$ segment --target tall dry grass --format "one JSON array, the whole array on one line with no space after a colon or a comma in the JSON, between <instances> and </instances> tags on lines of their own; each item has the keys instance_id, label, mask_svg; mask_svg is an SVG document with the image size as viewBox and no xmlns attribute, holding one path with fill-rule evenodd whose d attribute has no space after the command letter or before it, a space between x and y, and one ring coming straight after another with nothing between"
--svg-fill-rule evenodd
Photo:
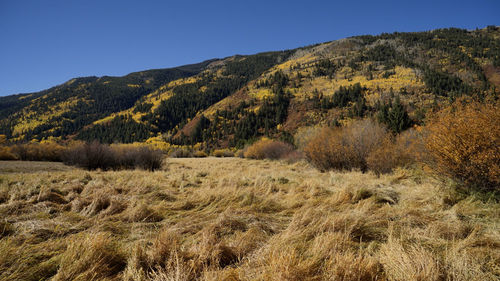
<instances>
[{"instance_id":1,"label":"tall dry grass","mask_svg":"<svg viewBox=\"0 0 500 281\"><path fill-rule=\"evenodd\" d=\"M393 173L377 175L358 171L322 173L305 162L262 161L237 158L170 159L167 169L152 173L142 170L106 171L88 171L80 170L43 172L3 174L0 183L0 216L10 230L0 237L0 280L321 280L498 280L500 273L500 232L496 223L499 219L500 208L498 203L449 192L447 184L416 169L396 169Z\"/></svg>"}]
</instances>

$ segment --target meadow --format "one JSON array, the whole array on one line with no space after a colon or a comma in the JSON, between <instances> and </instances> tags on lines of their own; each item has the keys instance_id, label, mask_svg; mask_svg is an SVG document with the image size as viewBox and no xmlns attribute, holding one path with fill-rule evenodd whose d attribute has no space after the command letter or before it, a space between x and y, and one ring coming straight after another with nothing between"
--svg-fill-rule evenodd
<instances>
[{"instance_id":1,"label":"meadow","mask_svg":"<svg viewBox=\"0 0 500 281\"><path fill-rule=\"evenodd\" d=\"M500 280L500 204L484 195L460 193L451 180L428 174L420 168L395 169L392 173L377 175L373 172L347 171L320 171L304 161L296 162L209 157L205 158L168 158L160 170L88 171L51 162L0 162L0 280Z\"/></svg>"}]
</instances>

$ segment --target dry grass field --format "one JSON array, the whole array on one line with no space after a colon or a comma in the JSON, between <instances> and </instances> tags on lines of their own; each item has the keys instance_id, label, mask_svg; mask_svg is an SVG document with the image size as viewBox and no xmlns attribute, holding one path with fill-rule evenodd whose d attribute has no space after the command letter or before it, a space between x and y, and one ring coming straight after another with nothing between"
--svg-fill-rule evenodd
<instances>
[{"instance_id":1,"label":"dry grass field","mask_svg":"<svg viewBox=\"0 0 500 281\"><path fill-rule=\"evenodd\" d=\"M378 176L371 173L351 172L334 172L322 173L303 162L289 164L285 162L231 158L206 158L202 159L169 159L162 170L154 172L140 171L89 172L52 163L0 162L0 280L317 280L500 280L500 205L494 202L453 192L449 182L430 177L420 170L396 170L393 174Z\"/></svg>"}]
</instances>

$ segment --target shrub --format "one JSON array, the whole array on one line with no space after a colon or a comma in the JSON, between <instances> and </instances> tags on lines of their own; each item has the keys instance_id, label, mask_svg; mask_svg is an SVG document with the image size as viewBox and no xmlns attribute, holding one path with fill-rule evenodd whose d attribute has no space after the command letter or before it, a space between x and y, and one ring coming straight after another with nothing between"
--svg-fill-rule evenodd
<instances>
[{"instance_id":1,"label":"shrub","mask_svg":"<svg viewBox=\"0 0 500 281\"><path fill-rule=\"evenodd\" d=\"M299 150L303 150L311 140L314 136L320 132L322 128L320 127L313 127L309 126L307 127L302 127L298 129L294 136L294 144Z\"/></svg>"},{"instance_id":2,"label":"shrub","mask_svg":"<svg viewBox=\"0 0 500 281\"><path fill-rule=\"evenodd\" d=\"M188 158L193 157L193 153L190 151L186 149L182 148L179 148L170 153L169 157L176 158Z\"/></svg>"},{"instance_id":3,"label":"shrub","mask_svg":"<svg viewBox=\"0 0 500 281\"><path fill-rule=\"evenodd\" d=\"M244 154L245 158L260 159L280 159L291 153L293 151L293 147L290 144L280 141L273 140L265 138L262 138L249 147Z\"/></svg>"},{"instance_id":4,"label":"shrub","mask_svg":"<svg viewBox=\"0 0 500 281\"><path fill-rule=\"evenodd\" d=\"M41 143L33 143L19 144L15 145L9 149L10 153L17 159L25 161L52 161L57 162L62 161L62 157L66 148L54 142L43 142ZM10 158L5 160L11 160Z\"/></svg>"},{"instance_id":5,"label":"shrub","mask_svg":"<svg viewBox=\"0 0 500 281\"><path fill-rule=\"evenodd\" d=\"M218 157L234 157L234 152L231 151L227 149L218 149L213 151L213 156Z\"/></svg>"},{"instance_id":6,"label":"shrub","mask_svg":"<svg viewBox=\"0 0 500 281\"><path fill-rule=\"evenodd\" d=\"M141 147L136 149L136 157L135 166L145 170L152 171L157 170L161 168L163 163L163 154L161 150L153 150L147 147Z\"/></svg>"},{"instance_id":7,"label":"shrub","mask_svg":"<svg viewBox=\"0 0 500 281\"><path fill-rule=\"evenodd\" d=\"M302 152L295 150L292 151L284 156L285 161L291 164L294 163L298 162L304 159L304 155Z\"/></svg>"},{"instance_id":8,"label":"shrub","mask_svg":"<svg viewBox=\"0 0 500 281\"><path fill-rule=\"evenodd\" d=\"M4 146L0 146L0 160L17 160L17 158L15 154L13 153L12 152L10 147Z\"/></svg>"},{"instance_id":9,"label":"shrub","mask_svg":"<svg viewBox=\"0 0 500 281\"><path fill-rule=\"evenodd\" d=\"M345 127L335 128L324 128L319 133L314 136L304 149L306 156L311 163L321 170L328 170L332 169L341 170L361 169L362 171L366 171L368 167L367 160L369 154L382 144L387 137L387 131L384 127L373 121L368 119L364 120L354 121Z\"/></svg>"},{"instance_id":10,"label":"shrub","mask_svg":"<svg viewBox=\"0 0 500 281\"><path fill-rule=\"evenodd\" d=\"M201 150L197 151L196 150L193 154L194 157L199 158L203 158L208 156L206 152Z\"/></svg>"},{"instance_id":11,"label":"shrub","mask_svg":"<svg viewBox=\"0 0 500 281\"><path fill-rule=\"evenodd\" d=\"M87 143L76 146L67 150L63 157L65 164L78 166L90 170L100 169L104 170L115 169L127 169L140 168L146 170L153 171L161 168L163 161L163 153L159 150L154 150L148 147L140 147L122 146L110 147L109 145L101 144L97 142Z\"/></svg>"},{"instance_id":12,"label":"shrub","mask_svg":"<svg viewBox=\"0 0 500 281\"><path fill-rule=\"evenodd\" d=\"M375 148L366 159L368 168L377 174L388 173L392 172L395 167L406 167L414 164L417 160L422 159L422 155L424 152L423 142L421 133L414 129L410 129L394 137L388 134L379 147Z\"/></svg>"},{"instance_id":13,"label":"shrub","mask_svg":"<svg viewBox=\"0 0 500 281\"><path fill-rule=\"evenodd\" d=\"M86 143L72 148L68 150L64 157L64 164L74 165L90 170L103 169L101 170L116 169L120 166L118 159L118 155L107 145L101 144L96 141L90 143Z\"/></svg>"},{"instance_id":14,"label":"shrub","mask_svg":"<svg viewBox=\"0 0 500 281\"><path fill-rule=\"evenodd\" d=\"M431 167L440 173L451 177L469 186L482 190L498 190L500 185L500 116L499 103L494 105L475 102L466 103L463 99L437 113L430 121L426 127L427 133L425 144L432 158Z\"/></svg>"}]
</instances>

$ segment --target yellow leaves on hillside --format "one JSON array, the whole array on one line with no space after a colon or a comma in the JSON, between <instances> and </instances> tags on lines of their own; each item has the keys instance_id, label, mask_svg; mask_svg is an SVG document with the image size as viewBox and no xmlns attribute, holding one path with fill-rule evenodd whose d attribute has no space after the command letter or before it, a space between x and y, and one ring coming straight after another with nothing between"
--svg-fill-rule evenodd
<instances>
[{"instance_id":1,"label":"yellow leaves on hillside","mask_svg":"<svg viewBox=\"0 0 500 281\"><path fill-rule=\"evenodd\" d=\"M158 108L162 101L168 100L173 94L168 85L163 85L158 89L143 97L140 102L143 103L149 103L153 105L150 110L150 112L154 112ZM118 116L131 116L135 122L143 123L142 117L149 113L138 112L134 112L135 107L136 109L137 104L130 108L110 115L98 120L94 121L93 124L101 124L109 122L114 118Z\"/></svg>"},{"instance_id":2,"label":"yellow leaves on hillside","mask_svg":"<svg viewBox=\"0 0 500 281\"><path fill-rule=\"evenodd\" d=\"M25 95L18 98L20 100L22 100L30 97L34 94L27 94L29 95Z\"/></svg>"},{"instance_id":3,"label":"yellow leaves on hillside","mask_svg":"<svg viewBox=\"0 0 500 281\"><path fill-rule=\"evenodd\" d=\"M347 87L354 84L359 83L368 89L366 98L369 104L371 104L379 97L377 96L369 97L377 91L388 92L392 89L394 91L398 91L402 88L409 90L421 90L425 88L425 84L419 80L414 70L410 68L396 66L394 74L387 78L383 78L383 73L376 73L373 75L373 79L369 79L364 75L358 74L351 76L345 76L339 73L332 79L325 76L319 77L315 77L302 83L302 87L297 90L296 96L301 97L307 96L317 90L326 95L331 95L341 87Z\"/></svg>"},{"instance_id":4,"label":"yellow leaves on hillside","mask_svg":"<svg viewBox=\"0 0 500 281\"><path fill-rule=\"evenodd\" d=\"M200 80L201 78L197 76L190 76L192 77L183 78L172 81L167 84L168 87L171 88L172 88L179 85L188 84L194 83Z\"/></svg>"},{"instance_id":5,"label":"yellow leaves on hillside","mask_svg":"<svg viewBox=\"0 0 500 281\"><path fill-rule=\"evenodd\" d=\"M135 84L127 84L128 87L133 88L137 88L141 87L141 85Z\"/></svg>"},{"instance_id":6,"label":"yellow leaves on hillside","mask_svg":"<svg viewBox=\"0 0 500 281\"><path fill-rule=\"evenodd\" d=\"M165 141L163 136L160 134L156 135L158 136L152 137L150 138L145 141L145 144L151 147L152 148L161 150L166 153L169 154L178 149L185 148L187 148L185 146L175 145L176 144L171 144ZM201 145L202 144L196 144L194 148L199 149ZM144 145L144 143L134 143L136 145Z\"/></svg>"},{"instance_id":7,"label":"yellow leaves on hillside","mask_svg":"<svg viewBox=\"0 0 500 281\"><path fill-rule=\"evenodd\" d=\"M273 94L271 90L267 88L261 88L255 89L249 89L249 94L250 96L259 100L262 100L271 97Z\"/></svg>"},{"instance_id":8,"label":"yellow leaves on hillside","mask_svg":"<svg viewBox=\"0 0 500 281\"><path fill-rule=\"evenodd\" d=\"M126 114L121 112L119 113L112 114L108 116L98 120L94 121L92 124L96 125L99 124L107 123L109 122L117 116L123 115L127 115Z\"/></svg>"},{"instance_id":9,"label":"yellow leaves on hillside","mask_svg":"<svg viewBox=\"0 0 500 281\"><path fill-rule=\"evenodd\" d=\"M311 54L307 54L303 56L296 59L294 59L288 60L283 63L279 64L276 66L271 69L273 70L280 70L285 71L289 70L293 68L297 65L306 65L318 60L318 57Z\"/></svg>"},{"instance_id":10,"label":"yellow leaves on hillside","mask_svg":"<svg viewBox=\"0 0 500 281\"><path fill-rule=\"evenodd\" d=\"M29 106L24 109L18 114L21 118L19 119L17 124L13 128L13 136L19 136L26 132L35 128L40 125L44 124L54 117L60 116L66 112L70 111L73 106L76 105L79 99L75 97L69 97L66 101L60 102L54 106L48 107L47 111L40 113L37 108L40 98L33 100Z\"/></svg>"}]
</instances>

